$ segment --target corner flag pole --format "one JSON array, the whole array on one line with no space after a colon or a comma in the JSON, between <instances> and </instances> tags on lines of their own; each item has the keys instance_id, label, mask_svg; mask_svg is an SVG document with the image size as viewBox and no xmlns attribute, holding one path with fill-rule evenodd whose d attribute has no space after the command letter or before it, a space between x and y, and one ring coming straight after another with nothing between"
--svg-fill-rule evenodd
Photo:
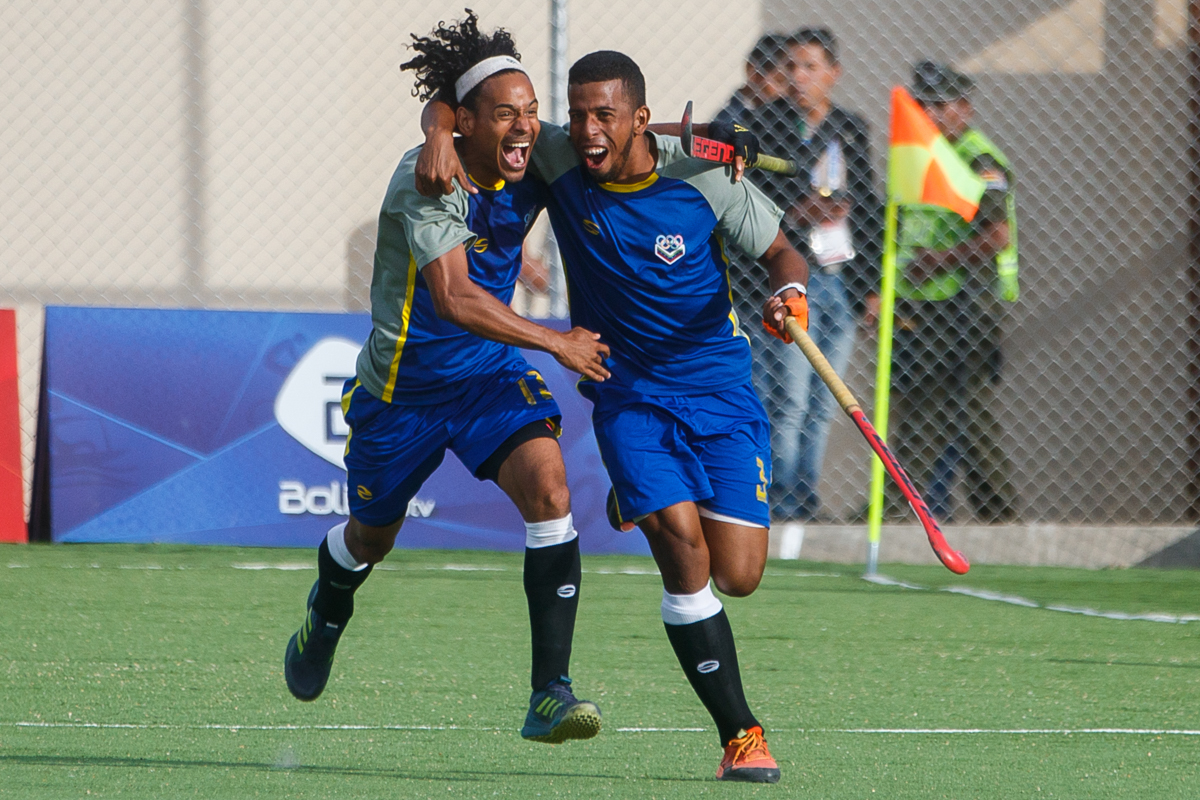
<instances>
[{"instance_id":1,"label":"corner flag pole","mask_svg":"<svg viewBox=\"0 0 1200 800\"><path fill-rule=\"evenodd\" d=\"M885 210L884 238L881 265L880 309L878 323L878 348L874 406L874 428L886 443L890 395L896 260L896 242L898 205L889 195ZM866 574L875 575L877 569L883 511L885 468L878 455L873 455L868 523L869 538Z\"/></svg>"}]
</instances>

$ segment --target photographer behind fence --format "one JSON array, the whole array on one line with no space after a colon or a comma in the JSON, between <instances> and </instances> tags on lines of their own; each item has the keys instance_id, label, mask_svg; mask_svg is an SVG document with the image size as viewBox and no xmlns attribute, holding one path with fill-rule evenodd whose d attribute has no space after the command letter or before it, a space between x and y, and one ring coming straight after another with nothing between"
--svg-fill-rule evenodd
<instances>
[{"instance_id":1,"label":"photographer behind fence","mask_svg":"<svg viewBox=\"0 0 1200 800\"><path fill-rule=\"evenodd\" d=\"M758 171L750 176L786 214L781 226L790 242L812 266L808 288L810 303L810 335L838 372L844 374L853 348L856 317L878 310L874 287L878 286L881 208L876 190L866 121L832 103L831 94L841 74L836 38L827 28L803 28L787 38L764 37L749 58L752 64L761 51L765 83L772 86L772 76L781 72L788 77L787 93L736 114L737 95L717 119L729 118L749 127L759 135L762 151L794 160L801 166L796 178ZM755 332L755 383L771 418L774 460L771 498L775 520L812 520L821 506L817 492L834 404L832 396L799 350ZM757 293L767 283L754 261L735 256L732 275L741 316L752 315L763 299Z\"/></svg>"},{"instance_id":2,"label":"photographer behind fence","mask_svg":"<svg viewBox=\"0 0 1200 800\"><path fill-rule=\"evenodd\" d=\"M949 519L955 474L961 466L967 499L976 517L985 522L1009 521L1016 516L1016 494L1010 481L1011 465L1000 443L1002 432L994 414L994 386L999 382L1001 364L1000 319L1004 302L1015 302L1018 292L1014 177L1004 153L972 125L973 108L969 97L974 82L947 66L924 61L915 66L911 93L961 158L985 181L986 189L973 222L968 223L953 211L933 206L901 206L899 224L893 368L894 447L920 489L925 489L934 514ZM895 519L907 514L901 496L890 485L885 516Z\"/></svg>"}]
</instances>

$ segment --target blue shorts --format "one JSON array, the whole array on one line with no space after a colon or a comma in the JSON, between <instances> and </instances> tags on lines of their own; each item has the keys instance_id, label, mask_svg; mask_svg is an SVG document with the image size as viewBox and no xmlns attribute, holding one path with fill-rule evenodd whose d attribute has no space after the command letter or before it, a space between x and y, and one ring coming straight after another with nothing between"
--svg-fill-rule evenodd
<instances>
[{"instance_id":1,"label":"blue shorts","mask_svg":"<svg viewBox=\"0 0 1200 800\"><path fill-rule=\"evenodd\" d=\"M770 430L766 414L750 383L708 395L688 396L648 396L623 387L584 382L579 390L594 403L593 424L600 451L615 491L620 518L631 520L683 501L694 501L709 516L768 527L770 523L767 493L771 478Z\"/></svg>"},{"instance_id":2,"label":"blue shorts","mask_svg":"<svg viewBox=\"0 0 1200 800\"><path fill-rule=\"evenodd\" d=\"M471 377L468 391L446 403L416 406L386 403L370 394L355 378L346 381L342 401L343 414L350 429L345 453L350 512L360 523L377 527L389 525L405 516L409 502L442 461L448 447L476 478L482 465L514 433L533 422L545 420L557 436L561 412L539 373L522 360L500 371Z\"/></svg>"}]
</instances>

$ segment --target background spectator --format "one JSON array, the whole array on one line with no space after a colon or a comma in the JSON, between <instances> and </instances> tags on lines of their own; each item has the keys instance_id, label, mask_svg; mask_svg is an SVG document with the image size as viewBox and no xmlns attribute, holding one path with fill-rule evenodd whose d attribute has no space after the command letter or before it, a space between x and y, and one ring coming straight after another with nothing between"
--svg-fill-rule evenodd
<instances>
[{"instance_id":1,"label":"background spectator","mask_svg":"<svg viewBox=\"0 0 1200 800\"><path fill-rule=\"evenodd\" d=\"M969 96L973 81L948 67L925 60L915 67L911 92L963 160L983 178L987 187L974 220L968 223L952 211L932 206L904 206L899 215L898 268L893 367L894 442L897 455L921 491L936 485L935 510L948 516L950 491L957 466L963 466L967 499L978 517L987 522L1011 520L1016 512L1009 459L1000 445L1001 430L993 410L994 386L1001 379L1000 300L1016 300L1016 226L1012 171L1003 152L972 125L973 110ZM905 515L905 508L897 490L889 486L888 516Z\"/></svg>"},{"instance_id":2,"label":"background spectator","mask_svg":"<svg viewBox=\"0 0 1200 800\"><path fill-rule=\"evenodd\" d=\"M744 113L737 119L758 133L763 152L796 160L801 168L796 178L761 172L750 176L786 213L782 226L789 240L809 261L810 334L838 371L844 373L853 347L855 319L866 311L878 280L881 207L876 191L867 123L860 117L833 104L832 93L841 73L836 39L827 28L803 28L789 38L786 71L790 79L787 93ZM771 501L776 519L813 519L821 504L817 493L830 423L836 403L797 348L757 334L756 325L746 324L756 338L757 385L772 421L774 465ZM744 319L753 320L766 286L765 277L747 258L735 260Z\"/></svg>"},{"instance_id":3,"label":"background spectator","mask_svg":"<svg viewBox=\"0 0 1200 800\"><path fill-rule=\"evenodd\" d=\"M761 36L746 59L746 83L735 92L715 119L719 121L744 121L746 113L756 110L764 104L788 95L790 80L790 37L782 34L773 33Z\"/></svg>"}]
</instances>

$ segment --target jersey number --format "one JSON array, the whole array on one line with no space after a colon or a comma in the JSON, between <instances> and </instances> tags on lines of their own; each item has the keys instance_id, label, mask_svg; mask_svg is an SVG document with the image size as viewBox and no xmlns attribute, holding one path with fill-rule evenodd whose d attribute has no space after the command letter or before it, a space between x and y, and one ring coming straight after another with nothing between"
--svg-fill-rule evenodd
<instances>
[{"instance_id":1,"label":"jersey number","mask_svg":"<svg viewBox=\"0 0 1200 800\"><path fill-rule=\"evenodd\" d=\"M536 405L538 402L537 396L547 399L552 399L552 395L539 372L535 370L531 370L526 373L526 376L519 379L518 384L527 402L531 405Z\"/></svg>"}]
</instances>

